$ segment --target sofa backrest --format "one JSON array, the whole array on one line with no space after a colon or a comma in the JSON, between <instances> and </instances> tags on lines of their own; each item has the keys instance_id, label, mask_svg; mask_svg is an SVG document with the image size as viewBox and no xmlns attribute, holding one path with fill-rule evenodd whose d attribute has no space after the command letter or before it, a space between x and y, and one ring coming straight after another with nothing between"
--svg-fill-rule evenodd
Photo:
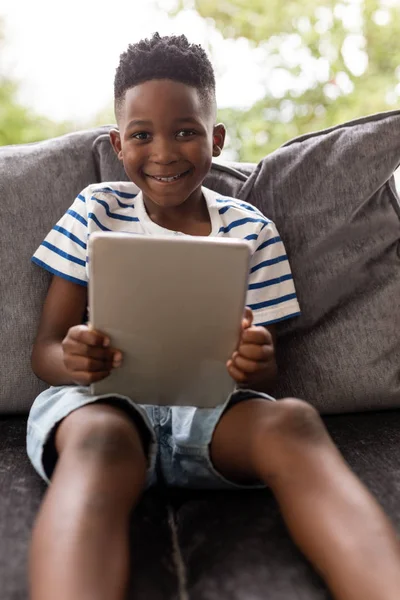
<instances>
[{"instance_id":1,"label":"sofa backrest","mask_svg":"<svg viewBox=\"0 0 400 600\"><path fill-rule=\"evenodd\" d=\"M18 412L27 410L36 395L46 387L33 374L30 367L30 353L44 299L50 279L48 273L30 263L31 255L80 190L98 178L98 168L93 157L92 146L98 135L106 132L107 128L75 133L38 143L10 146L0 148L0 222L1 226L0 249L1 262L0 279L0 333L2 342L0 350L1 374L0 399L0 412Z\"/></svg>"},{"instance_id":2,"label":"sofa backrest","mask_svg":"<svg viewBox=\"0 0 400 600\"><path fill-rule=\"evenodd\" d=\"M392 175L400 160L400 110L358 120L293 140L267 157L257 165L232 163L214 165L205 184L223 194L241 198L254 204L276 223L287 248L302 311L301 317L278 325L278 355L280 375L276 396L294 395L308 400L324 413L400 407L400 206ZM48 274L29 262L31 255L54 224L85 186L94 182L127 179L111 148L108 138L109 125L36 144L0 148L0 205L1 239L0 302L1 366L0 412L25 412L45 385L37 380L30 370L30 353L49 279Z\"/></svg>"},{"instance_id":3,"label":"sofa backrest","mask_svg":"<svg viewBox=\"0 0 400 600\"><path fill-rule=\"evenodd\" d=\"M293 140L264 159L241 189L241 196L265 212L276 224L286 245L293 272L302 313L299 319L281 325L278 353L281 376L275 392L278 397L292 395L303 397L325 412L341 412L400 407L400 204L392 172L400 165L400 111L392 111L361 119Z\"/></svg>"}]
</instances>

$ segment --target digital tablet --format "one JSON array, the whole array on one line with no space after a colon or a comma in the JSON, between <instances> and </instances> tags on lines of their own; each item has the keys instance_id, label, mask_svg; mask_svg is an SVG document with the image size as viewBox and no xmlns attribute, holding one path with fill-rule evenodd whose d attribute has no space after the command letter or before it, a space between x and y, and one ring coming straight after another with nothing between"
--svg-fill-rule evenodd
<instances>
[{"instance_id":1,"label":"digital tablet","mask_svg":"<svg viewBox=\"0 0 400 600\"><path fill-rule=\"evenodd\" d=\"M112 346L122 351L122 365L103 380L91 385L92 394L116 393L126 395L139 404L196 406L206 408L223 403L234 388L234 382L227 372L226 363L237 346L246 297L250 258L250 248L247 241L210 237L172 236L159 237L107 232L91 234L89 244L89 320L92 327L108 335Z\"/></svg>"}]
</instances>

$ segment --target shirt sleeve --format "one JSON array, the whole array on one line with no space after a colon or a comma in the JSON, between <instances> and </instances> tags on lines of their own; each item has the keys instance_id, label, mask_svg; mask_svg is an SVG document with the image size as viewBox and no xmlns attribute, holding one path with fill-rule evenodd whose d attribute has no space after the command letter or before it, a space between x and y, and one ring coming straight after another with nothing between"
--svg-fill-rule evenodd
<instances>
[{"instance_id":1,"label":"shirt sleeve","mask_svg":"<svg viewBox=\"0 0 400 600\"><path fill-rule=\"evenodd\" d=\"M75 283L86 286L88 280L86 267L87 257L88 221L86 195L86 188L76 198L71 206L48 234L32 257L33 262L54 274Z\"/></svg>"},{"instance_id":2,"label":"shirt sleeve","mask_svg":"<svg viewBox=\"0 0 400 600\"><path fill-rule=\"evenodd\" d=\"M254 316L254 324L266 326L279 321L300 315L300 310L296 294L293 278L284 245L274 224L270 221L263 226L258 236L256 249L251 260L247 299L247 305L252 309Z\"/></svg>"}]
</instances>

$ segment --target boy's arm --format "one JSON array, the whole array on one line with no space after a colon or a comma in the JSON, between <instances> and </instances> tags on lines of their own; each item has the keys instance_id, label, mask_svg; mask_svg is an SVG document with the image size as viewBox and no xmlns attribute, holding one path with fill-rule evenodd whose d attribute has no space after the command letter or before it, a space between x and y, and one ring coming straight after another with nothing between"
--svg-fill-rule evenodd
<instances>
[{"instance_id":1,"label":"boy's arm","mask_svg":"<svg viewBox=\"0 0 400 600\"><path fill-rule=\"evenodd\" d=\"M88 385L94 381L98 381L108 376L112 368L120 366L122 357L120 351L110 347L110 340L103 334L90 328L82 323L86 309L87 297L87 288L59 277L54 276L45 301L38 332L32 351L32 368L37 376L51 385Z\"/></svg>"},{"instance_id":2,"label":"boy's arm","mask_svg":"<svg viewBox=\"0 0 400 600\"><path fill-rule=\"evenodd\" d=\"M50 285L43 308L37 335L33 347L31 361L33 371L39 378L51 385L68 385L73 383L71 376L65 366L62 346L62 342L71 327L81 324L85 313L87 301L87 288L57 276L54 276Z\"/></svg>"}]
</instances>

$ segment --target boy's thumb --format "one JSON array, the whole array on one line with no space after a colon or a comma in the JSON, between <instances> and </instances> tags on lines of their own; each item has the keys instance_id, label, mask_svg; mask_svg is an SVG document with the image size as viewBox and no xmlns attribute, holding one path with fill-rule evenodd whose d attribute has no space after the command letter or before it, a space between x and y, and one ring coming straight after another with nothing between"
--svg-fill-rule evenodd
<instances>
[{"instance_id":1,"label":"boy's thumb","mask_svg":"<svg viewBox=\"0 0 400 600\"><path fill-rule=\"evenodd\" d=\"M244 315L242 323L243 327L246 328L250 327L252 323L253 319L253 315L252 310L248 307L246 306L244 310Z\"/></svg>"}]
</instances>

